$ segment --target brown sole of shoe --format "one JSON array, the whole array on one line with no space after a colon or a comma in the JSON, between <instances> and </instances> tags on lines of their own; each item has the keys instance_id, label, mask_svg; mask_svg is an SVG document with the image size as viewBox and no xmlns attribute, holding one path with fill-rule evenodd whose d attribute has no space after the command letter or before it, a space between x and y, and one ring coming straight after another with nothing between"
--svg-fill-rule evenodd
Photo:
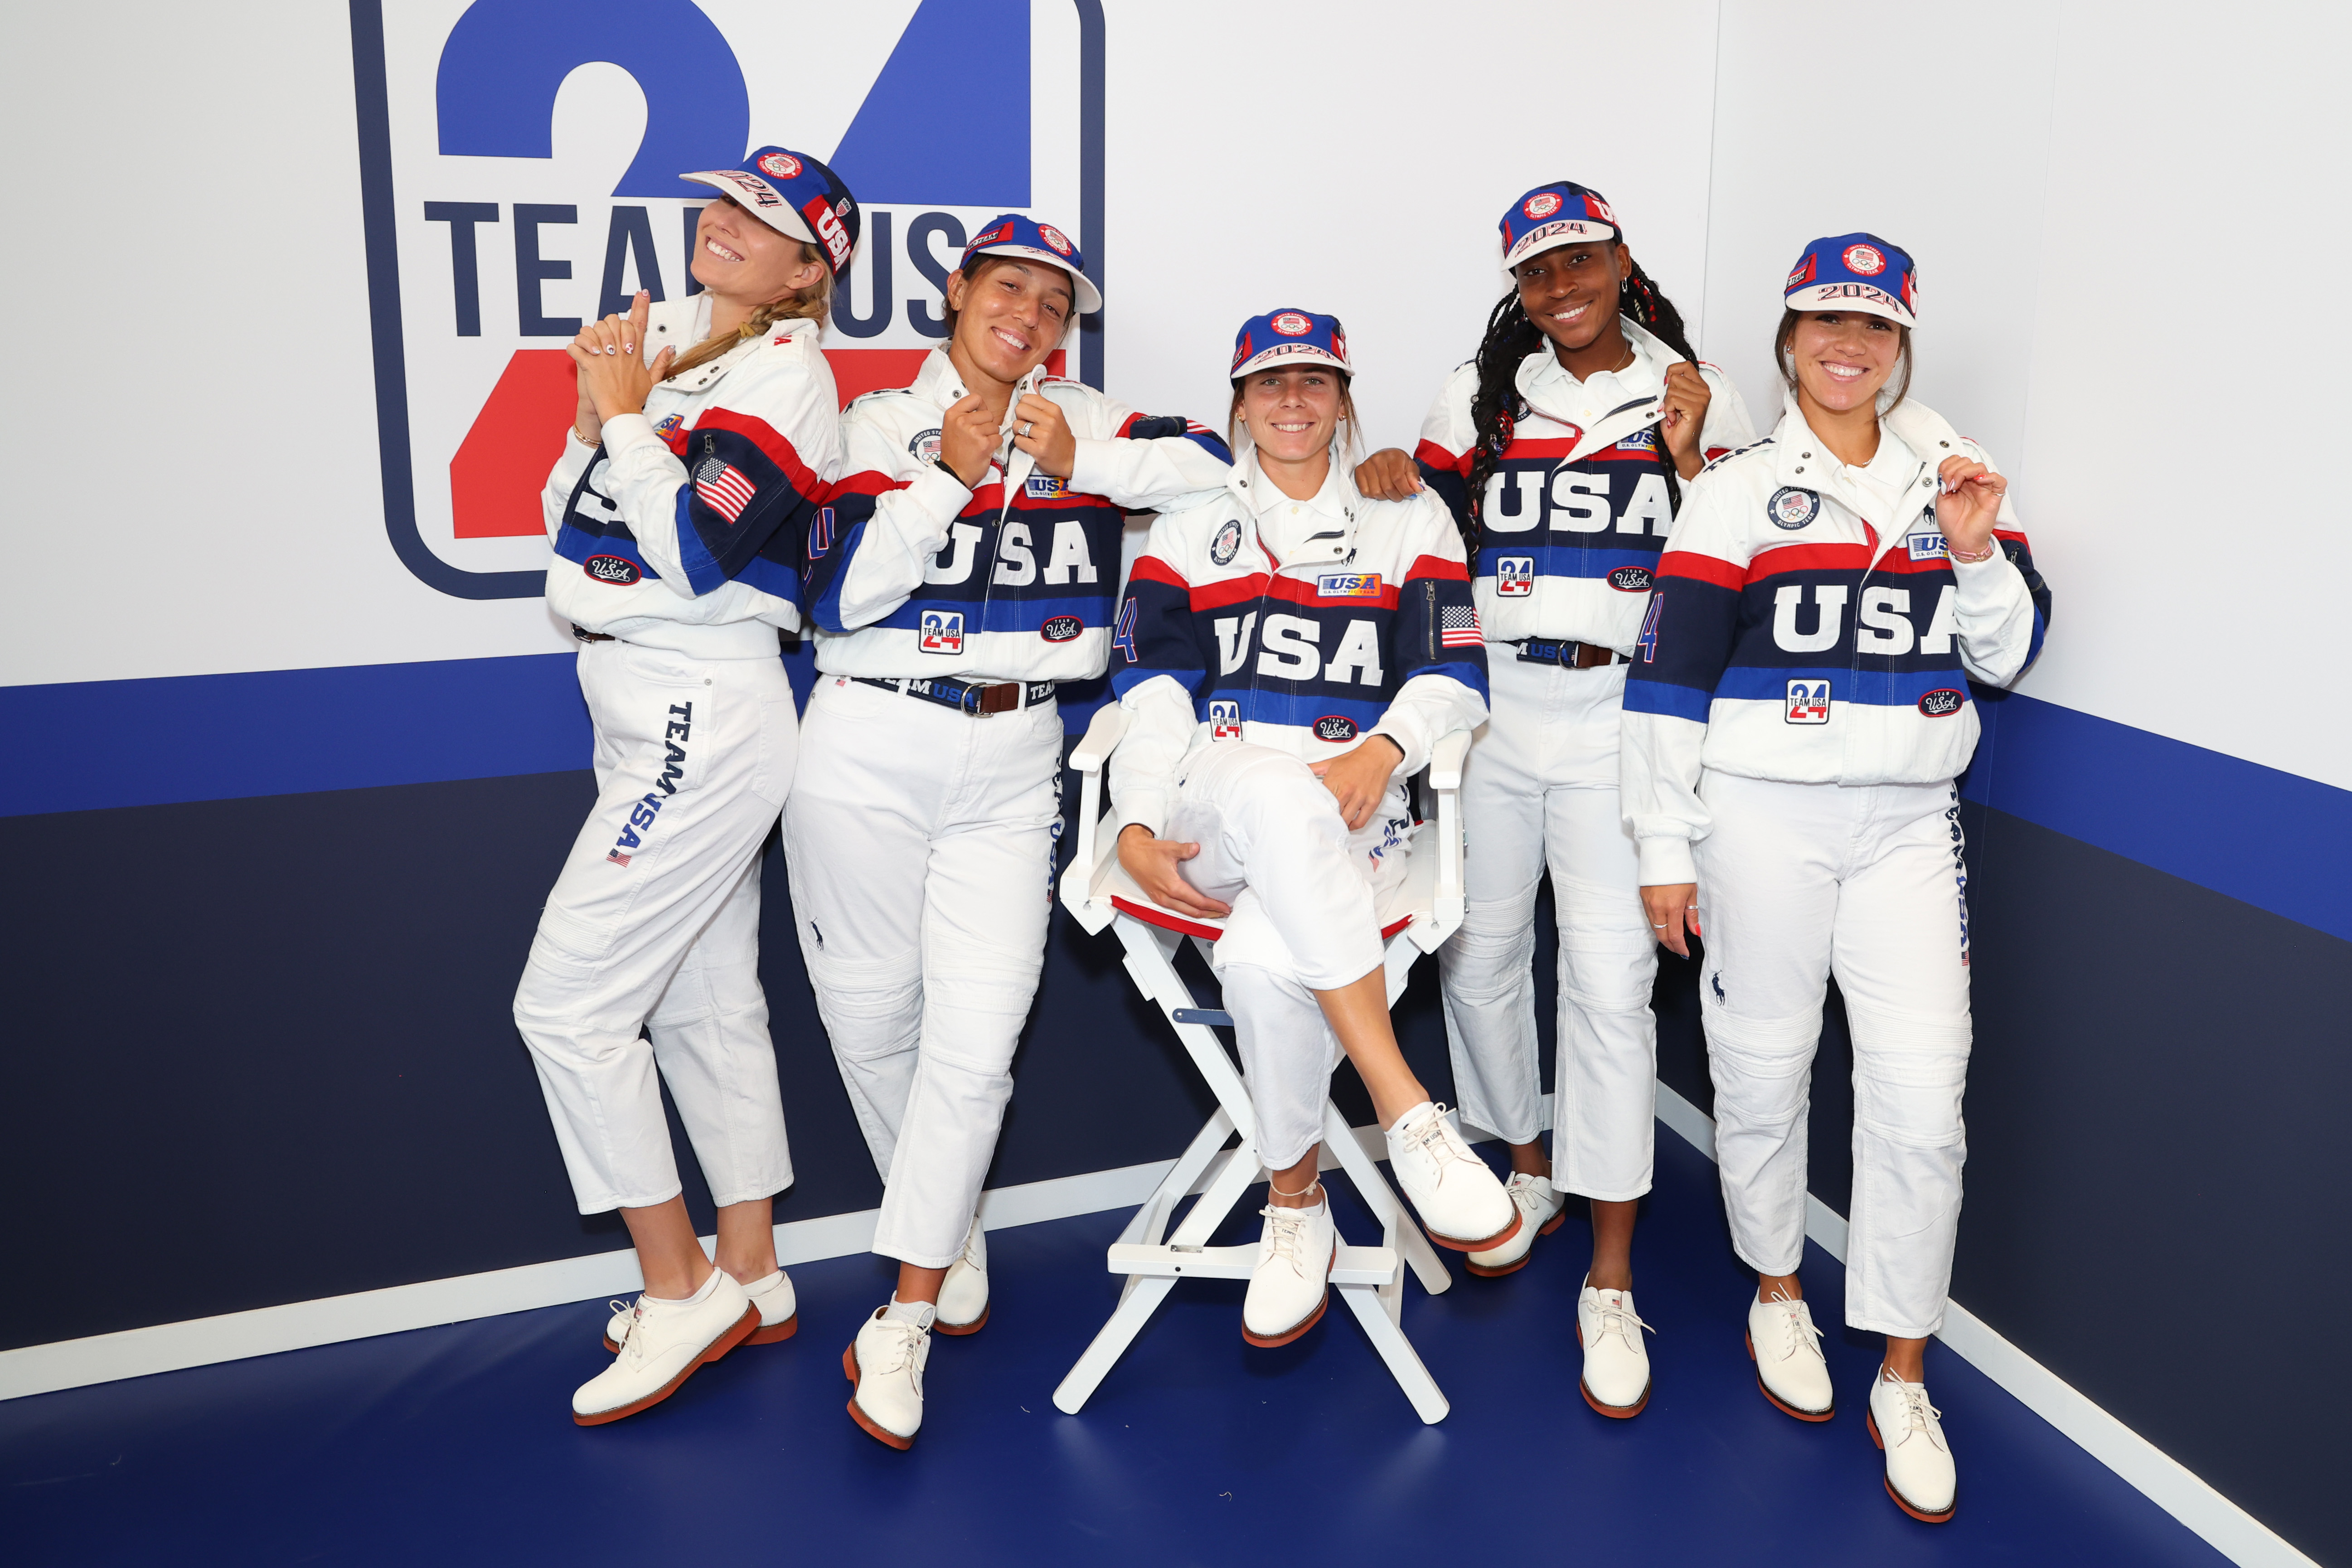
<instances>
[{"instance_id":1,"label":"brown sole of shoe","mask_svg":"<svg viewBox=\"0 0 2352 1568\"><path fill-rule=\"evenodd\" d=\"M1499 1267L1484 1265L1465 1260L1465 1270L1474 1276L1483 1278L1502 1278L1526 1267L1531 1257L1531 1249L1512 1263ZM1566 1219L1564 1209L1538 1230L1538 1237L1548 1236L1558 1230Z\"/></svg>"},{"instance_id":2,"label":"brown sole of shoe","mask_svg":"<svg viewBox=\"0 0 2352 1568\"><path fill-rule=\"evenodd\" d=\"M1924 1523L1939 1524L1950 1521L1956 1510L1956 1502L1938 1513L1926 1512L1913 1506L1896 1491L1889 1479L1885 1481L1885 1491L1901 1510L1912 1518ZM1874 1421L1874 1413L1865 1408L1865 1426L1874 1444L1883 1451L1885 1447L1882 1435Z\"/></svg>"},{"instance_id":3,"label":"brown sole of shoe","mask_svg":"<svg viewBox=\"0 0 2352 1568\"><path fill-rule=\"evenodd\" d=\"M935 1320L932 1328L933 1333L953 1337L968 1336L978 1332L986 1326L992 1310L992 1301L973 1322L961 1325L950 1324L941 1320Z\"/></svg>"},{"instance_id":4,"label":"brown sole of shoe","mask_svg":"<svg viewBox=\"0 0 2352 1568\"><path fill-rule=\"evenodd\" d=\"M744 1314L663 1388L642 1399L614 1410L590 1415L574 1414L575 1426L589 1426L608 1424L640 1412L670 1397L698 1368L721 1359L759 1325L758 1308L749 1307Z\"/></svg>"},{"instance_id":5,"label":"brown sole of shoe","mask_svg":"<svg viewBox=\"0 0 2352 1568\"><path fill-rule=\"evenodd\" d=\"M782 1342L793 1336L797 1329L797 1312L793 1316L772 1328L760 1328L740 1342L745 1344L763 1344ZM620 1346L608 1336L600 1341L606 1353L618 1354Z\"/></svg>"},{"instance_id":6,"label":"brown sole of shoe","mask_svg":"<svg viewBox=\"0 0 2352 1568\"><path fill-rule=\"evenodd\" d=\"M1515 1212L1512 1224L1505 1229L1483 1239L1459 1239L1448 1237L1424 1226L1424 1233L1433 1245L1454 1250L1466 1252L1491 1250L1517 1236L1524 1222L1524 1216Z\"/></svg>"},{"instance_id":7,"label":"brown sole of shoe","mask_svg":"<svg viewBox=\"0 0 2352 1568\"><path fill-rule=\"evenodd\" d=\"M1328 1308L1328 1289L1310 1314L1291 1329L1276 1336L1259 1336L1244 1327L1242 1335L1249 1344L1262 1348L1276 1348L1292 1342L1303 1336L1318 1323Z\"/></svg>"},{"instance_id":8,"label":"brown sole of shoe","mask_svg":"<svg viewBox=\"0 0 2352 1568\"><path fill-rule=\"evenodd\" d=\"M1580 1377L1580 1392L1592 1409L1601 1415L1614 1419L1630 1419L1641 1414L1646 1407L1652 1385L1646 1384L1638 1401L1631 1406L1612 1405L1600 1401ZM1582 1345L1580 1323L1576 1330L1579 1345Z\"/></svg>"},{"instance_id":9,"label":"brown sole of shoe","mask_svg":"<svg viewBox=\"0 0 2352 1568\"><path fill-rule=\"evenodd\" d=\"M877 1440L900 1451L910 1450L913 1440L913 1436L901 1436L887 1431L863 1412L853 1398L846 1406L849 1415L860 1428ZM860 1383L854 1343L844 1351L843 1362L844 1371L854 1388Z\"/></svg>"},{"instance_id":10,"label":"brown sole of shoe","mask_svg":"<svg viewBox=\"0 0 2352 1568\"><path fill-rule=\"evenodd\" d=\"M1786 1403L1774 1394L1764 1384L1759 1370L1758 1389L1774 1407L1795 1419L1809 1423L1821 1423L1830 1421L1835 1414L1834 1406L1819 1412L1806 1412ZM1751 1333L1744 1331L1743 1337L1752 1363L1756 1361Z\"/></svg>"}]
</instances>

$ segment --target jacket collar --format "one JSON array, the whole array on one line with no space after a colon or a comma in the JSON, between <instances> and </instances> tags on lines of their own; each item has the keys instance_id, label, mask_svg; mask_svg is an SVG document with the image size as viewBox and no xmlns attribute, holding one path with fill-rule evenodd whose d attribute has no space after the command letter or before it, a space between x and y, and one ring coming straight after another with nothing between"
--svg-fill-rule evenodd
<instances>
[{"instance_id":1,"label":"jacket collar","mask_svg":"<svg viewBox=\"0 0 2352 1568\"><path fill-rule=\"evenodd\" d=\"M1344 453L1335 446L1327 479L1315 496L1305 501L1293 500L1265 476L1254 448L1240 453L1225 481L1230 494L1255 522L1259 539L1279 568L1327 565L1344 561L1354 548L1358 516L1365 504L1352 481L1352 471Z\"/></svg>"},{"instance_id":2,"label":"jacket collar","mask_svg":"<svg viewBox=\"0 0 2352 1568\"><path fill-rule=\"evenodd\" d=\"M822 331L820 322L805 318L791 318L771 324L767 331L738 343L716 358L663 384L668 389L690 395L707 390L740 363L765 347L795 341ZM713 299L706 291L680 300L666 300L649 307L647 324L656 347L677 344L680 358L709 334Z\"/></svg>"},{"instance_id":3,"label":"jacket collar","mask_svg":"<svg viewBox=\"0 0 2352 1568\"><path fill-rule=\"evenodd\" d=\"M1777 483L1783 487L1831 493L1857 516L1865 517L1878 506L1853 478L1857 471L1837 462L1807 423L1792 392L1785 395L1782 416L1773 433ZM1917 460L1914 470L1906 479L1905 495L1916 498L1916 507L1907 500L1899 517L1884 521L1889 529L1899 529L1936 499L1936 475L1944 458L1962 453L1960 438L1947 420L1917 401L1908 398L1882 418L1882 429L1901 440Z\"/></svg>"},{"instance_id":4,"label":"jacket collar","mask_svg":"<svg viewBox=\"0 0 2352 1568\"><path fill-rule=\"evenodd\" d=\"M1033 456L1013 447L1011 437L1021 396L1036 394L1039 383L1048 374L1042 363L1023 379L1007 403L999 431L999 442L995 460L1004 471L1004 509L1035 467ZM970 394L945 349L935 348L929 353L908 392L942 412Z\"/></svg>"},{"instance_id":5,"label":"jacket collar","mask_svg":"<svg viewBox=\"0 0 2352 1568\"><path fill-rule=\"evenodd\" d=\"M1580 396L1581 387L1559 364L1549 342L1525 357L1515 374L1515 387L1528 405L1547 417L1577 432L1568 460L1574 460L1655 423L1662 416L1665 369L1680 357L1639 321L1621 315L1620 325L1634 354L1633 363L1611 374L1622 393L1611 407L1593 410L1597 417L1586 418L1573 401Z\"/></svg>"}]
</instances>

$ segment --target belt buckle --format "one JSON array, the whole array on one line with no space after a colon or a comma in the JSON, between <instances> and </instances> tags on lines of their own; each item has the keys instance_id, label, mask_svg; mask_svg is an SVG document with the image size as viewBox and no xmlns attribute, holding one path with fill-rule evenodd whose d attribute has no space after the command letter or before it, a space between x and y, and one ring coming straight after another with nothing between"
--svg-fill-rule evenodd
<instances>
[{"instance_id":1,"label":"belt buckle","mask_svg":"<svg viewBox=\"0 0 2352 1568\"><path fill-rule=\"evenodd\" d=\"M958 700L958 708L968 716L975 717L985 716L985 710L981 705L981 699L985 688L980 683L970 683L965 685Z\"/></svg>"}]
</instances>

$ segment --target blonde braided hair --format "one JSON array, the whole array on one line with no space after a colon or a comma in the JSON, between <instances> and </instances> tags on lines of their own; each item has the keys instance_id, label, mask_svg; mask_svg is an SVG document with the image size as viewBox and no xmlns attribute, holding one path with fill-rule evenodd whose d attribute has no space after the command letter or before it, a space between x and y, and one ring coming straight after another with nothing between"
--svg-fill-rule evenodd
<instances>
[{"instance_id":1,"label":"blonde braided hair","mask_svg":"<svg viewBox=\"0 0 2352 1568\"><path fill-rule=\"evenodd\" d=\"M665 381L717 358L760 335L777 321L791 319L811 319L823 325L829 320L834 279L828 267L815 284L760 305L732 334L712 335L675 361ZM824 262L824 257L813 243L802 242L803 262Z\"/></svg>"}]
</instances>

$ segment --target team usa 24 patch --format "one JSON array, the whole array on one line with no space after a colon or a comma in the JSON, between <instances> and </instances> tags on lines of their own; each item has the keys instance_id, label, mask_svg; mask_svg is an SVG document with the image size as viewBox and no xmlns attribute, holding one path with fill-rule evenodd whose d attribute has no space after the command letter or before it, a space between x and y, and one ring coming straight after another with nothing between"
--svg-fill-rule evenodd
<instances>
[{"instance_id":1,"label":"team usa 24 patch","mask_svg":"<svg viewBox=\"0 0 2352 1568\"><path fill-rule=\"evenodd\" d=\"M1831 682L1826 679L1793 679L1787 682L1785 721L1790 724L1825 725L1829 721L1831 707Z\"/></svg>"}]
</instances>

